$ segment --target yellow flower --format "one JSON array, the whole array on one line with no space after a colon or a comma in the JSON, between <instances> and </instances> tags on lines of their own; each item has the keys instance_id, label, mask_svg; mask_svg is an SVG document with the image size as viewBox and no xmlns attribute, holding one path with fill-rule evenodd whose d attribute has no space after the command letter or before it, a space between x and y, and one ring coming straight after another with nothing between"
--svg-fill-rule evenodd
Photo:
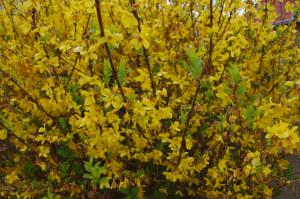
<instances>
[{"instance_id":1,"label":"yellow flower","mask_svg":"<svg viewBox=\"0 0 300 199\"><path fill-rule=\"evenodd\" d=\"M293 129L289 129L289 124L281 121L278 123L277 123L271 127L268 127L267 130L268 134L267 132L266 138L273 138L271 137L275 136L281 139L287 138L298 128L296 127L291 128Z\"/></svg>"},{"instance_id":2,"label":"yellow flower","mask_svg":"<svg viewBox=\"0 0 300 199\"><path fill-rule=\"evenodd\" d=\"M17 171L12 171L11 173L5 176L5 180L8 184L12 184L18 180L19 180L19 178L16 172Z\"/></svg>"},{"instance_id":3,"label":"yellow flower","mask_svg":"<svg viewBox=\"0 0 300 199\"><path fill-rule=\"evenodd\" d=\"M113 45L117 45L119 41L123 40L123 35L119 33L112 33L111 31L107 30L105 31L106 35L105 33L106 37L105 35L106 42Z\"/></svg>"},{"instance_id":4,"label":"yellow flower","mask_svg":"<svg viewBox=\"0 0 300 199\"><path fill-rule=\"evenodd\" d=\"M1 129L3 130L0 130L0 140L5 140L7 137L7 131L5 129Z\"/></svg>"},{"instance_id":5,"label":"yellow flower","mask_svg":"<svg viewBox=\"0 0 300 199\"><path fill-rule=\"evenodd\" d=\"M49 153L50 153L50 151L49 147L41 146L39 148L40 153L39 151L39 157L43 157L47 158Z\"/></svg>"},{"instance_id":6,"label":"yellow flower","mask_svg":"<svg viewBox=\"0 0 300 199\"><path fill-rule=\"evenodd\" d=\"M146 48L147 50L150 46L150 44L148 40L147 40L149 36L149 32L150 32L149 28L148 28L144 26L142 26L141 31L135 38L130 41L130 43L134 46L135 46L136 49L140 49L142 46Z\"/></svg>"},{"instance_id":7,"label":"yellow flower","mask_svg":"<svg viewBox=\"0 0 300 199\"><path fill-rule=\"evenodd\" d=\"M121 17L121 22L124 26L126 28L133 28L133 27L135 28L138 24L137 20L136 19L133 15L133 14L127 11L124 11Z\"/></svg>"},{"instance_id":8,"label":"yellow flower","mask_svg":"<svg viewBox=\"0 0 300 199\"><path fill-rule=\"evenodd\" d=\"M271 169L269 168L272 166L268 165L263 168L263 173L267 176L271 173Z\"/></svg>"},{"instance_id":9,"label":"yellow flower","mask_svg":"<svg viewBox=\"0 0 300 199\"><path fill-rule=\"evenodd\" d=\"M248 161L246 160L251 160L251 162L252 166L256 167L257 166L260 164L260 152L258 151L254 152L253 154L253 152L249 152L246 157L245 160Z\"/></svg>"}]
</instances>

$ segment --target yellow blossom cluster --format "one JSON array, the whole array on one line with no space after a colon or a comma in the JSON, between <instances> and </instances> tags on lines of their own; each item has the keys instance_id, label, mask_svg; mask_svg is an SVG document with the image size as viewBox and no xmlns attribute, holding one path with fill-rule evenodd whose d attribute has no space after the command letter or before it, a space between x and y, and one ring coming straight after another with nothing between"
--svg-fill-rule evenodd
<instances>
[{"instance_id":1,"label":"yellow blossom cluster","mask_svg":"<svg viewBox=\"0 0 300 199\"><path fill-rule=\"evenodd\" d=\"M294 20L287 24L277 25L273 23L279 16L271 1L237 0L121 0L0 0L0 197L9 198L170 198L271 198L277 192L275 188L292 182L291 167L285 159L287 154L299 154L300 52L296 28L299 23L299 1L288 1L285 12L294 14Z\"/></svg>"}]
</instances>

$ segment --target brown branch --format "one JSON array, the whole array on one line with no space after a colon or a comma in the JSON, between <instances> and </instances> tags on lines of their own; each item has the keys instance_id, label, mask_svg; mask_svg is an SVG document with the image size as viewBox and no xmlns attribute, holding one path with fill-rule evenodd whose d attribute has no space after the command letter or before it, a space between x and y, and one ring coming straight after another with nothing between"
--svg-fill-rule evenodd
<instances>
[{"instance_id":1,"label":"brown branch","mask_svg":"<svg viewBox=\"0 0 300 199\"><path fill-rule=\"evenodd\" d=\"M117 73L116 69L115 69L111 53L109 50L108 43L106 42L104 43L107 54L109 58L109 61L111 66L113 78L116 80L118 87L119 91L121 94L125 103L127 102L127 100L123 91L122 85L121 84L119 80L118 81ZM97 13L98 22L100 27L101 33L101 37L105 37L105 35L103 23L102 19L101 10L100 0L95 0L95 4Z\"/></svg>"},{"instance_id":2,"label":"brown branch","mask_svg":"<svg viewBox=\"0 0 300 199\"><path fill-rule=\"evenodd\" d=\"M264 47L265 49L264 45L263 45L261 54L259 64L259 71L258 69L257 73L258 75L261 71L263 66L263 61L265 53Z\"/></svg>"},{"instance_id":3,"label":"brown branch","mask_svg":"<svg viewBox=\"0 0 300 199\"><path fill-rule=\"evenodd\" d=\"M256 50L258 39L261 33L262 29L265 25L268 15L267 14L267 0L265 4L265 10L264 8L265 12L263 18L263 20L261 24L260 28L256 37L255 36L254 45L251 53L251 57L253 57L254 53L255 49Z\"/></svg>"},{"instance_id":4,"label":"brown branch","mask_svg":"<svg viewBox=\"0 0 300 199\"><path fill-rule=\"evenodd\" d=\"M19 36L18 35L15 24L13 17L14 16L12 11L11 11L9 16L11 17L11 21L13 28L14 35L14 39L15 39Z\"/></svg>"},{"instance_id":5,"label":"brown branch","mask_svg":"<svg viewBox=\"0 0 300 199\"><path fill-rule=\"evenodd\" d=\"M213 34L212 32L210 36L209 49L209 58L208 63L209 61L208 66L208 73L210 73L212 69L213 66L212 61L213 45L214 47L213 42ZM210 22L209 26L212 30L213 24L213 0L210 0Z\"/></svg>"},{"instance_id":6,"label":"brown branch","mask_svg":"<svg viewBox=\"0 0 300 199\"><path fill-rule=\"evenodd\" d=\"M287 93L283 94L281 94L278 100L280 101L283 96L286 95L284 96L288 97L292 91L296 89L296 85L294 85L293 88L290 89Z\"/></svg>"},{"instance_id":7,"label":"brown branch","mask_svg":"<svg viewBox=\"0 0 300 199\"><path fill-rule=\"evenodd\" d=\"M206 68L204 67L200 76L198 77L196 90L192 100L192 104L191 109L188 114L188 117L185 124L185 129L184 127L182 138L179 154L177 165L177 167L180 163L182 158L183 149L184 151L186 148L186 139L187 133L190 123L190 121L192 117L193 112L196 102L197 97L200 91L201 84L201 80L203 77L206 71Z\"/></svg>"},{"instance_id":8,"label":"brown branch","mask_svg":"<svg viewBox=\"0 0 300 199\"><path fill-rule=\"evenodd\" d=\"M214 46L219 42L224 35L227 29L227 28L231 21L234 10L232 10L231 12L230 10L230 14L228 19L222 32L218 38L216 40L214 44ZM220 27L219 28L218 32L220 31L222 26L223 22L222 22ZM218 33L217 35L219 35Z\"/></svg>"},{"instance_id":9,"label":"brown branch","mask_svg":"<svg viewBox=\"0 0 300 199\"><path fill-rule=\"evenodd\" d=\"M91 16L91 14L89 14L88 19L83 32L82 37L83 38L84 38L87 32L87 30Z\"/></svg>"},{"instance_id":10,"label":"brown branch","mask_svg":"<svg viewBox=\"0 0 300 199\"><path fill-rule=\"evenodd\" d=\"M221 3L220 15L218 21L218 26L220 24L223 13L224 8L225 0L223 0Z\"/></svg>"},{"instance_id":11,"label":"brown branch","mask_svg":"<svg viewBox=\"0 0 300 199\"><path fill-rule=\"evenodd\" d=\"M230 54L224 65L224 67L219 79L218 78L217 84L220 84L224 75L225 75L225 66L227 66L230 61Z\"/></svg>"},{"instance_id":12,"label":"brown branch","mask_svg":"<svg viewBox=\"0 0 300 199\"><path fill-rule=\"evenodd\" d=\"M6 126L4 124L0 119L0 125L5 129L6 129L7 132L16 138L23 144L31 150L32 150L31 146L28 145L22 138L17 135L11 130Z\"/></svg>"},{"instance_id":13,"label":"brown branch","mask_svg":"<svg viewBox=\"0 0 300 199\"><path fill-rule=\"evenodd\" d=\"M273 83L271 88L267 93L265 96L266 97L272 93L275 88L279 85L280 81L275 82L277 83ZM282 75L286 77L293 69L293 67L297 64L293 64L285 74Z\"/></svg>"},{"instance_id":14,"label":"brown branch","mask_svg":"<svg viewBox=\"0 0 300 199\"><path fill-rule=\"evenodd\" d=\"M76 39L77 29L77 23L75 21L74 26L74 34L73 41L77 40Z\"/></svg>"},{"instance_id":15,"label":"brown branch","mask_svg":"<svg viewBox=\"0 0 300 199\"><path fill-rule=\"evenodd\" d=\"M0 45L12 53L18 56L18 53L4 45L5 44L0 43Z\"/></svg>"},{"instance_id":16,"label":"brown branch","mask_svg":"<svg viewBox=\"0 0 300 199\"><path fill-rule=\"evenodd\" d=\"M81 54L77 53L74 64L73 65L71 73L67 81L66 87L68 87L69 83L76 68L76 65L78 61L80 55Z\"/></svg>"},{"instance_id":17,"label":"brown branch","mask_svg":"<svg viewBox=\"0 0 300 199\"><path fill-rule=\"evenodd\" d=\"M153 94L154 96L156 92L156 88L155 84L151 70L150 61L149 63L149 58L147 50L144 46L143 44L143 51L144 57L147 67L147 68L149 75L151 83L151 85ZM138 23L138 30L140 34L141 31L141 24L140 19L138 15L137 9L133 6L135 6L135 0L130 0L130 4L132 9L132 12Z\"/></svg>"},{"instance_id":18,"label":"brown branch","mask_svg":"<svg viewBox=\"0 0 300 199\"><path fill-rule=\"evenodd\" d=\"M37 10L34 8L31 10L32 26L31 30L35 30L37 27L37 20L36 22L37 14ZM42 46L47 58L49 59L50 57L47 49L45 44L43 42ZM40 38L41 36L39 32L35 32L35 39L38 43L39 36ZM58 79L58 75L57 74L54 66L50 67L52 68L54 74ZM45 60L44 63L46 66Z\"/></svg>"},{"instance_id":19,"label":"brown branch","mask_svg":"<svg viewBox=\"0 0 300 199\"><path fill-rule=\"evenodd\" d=\"M39 103L39 102L30 95L17 81L17 80L14 79L11 75L4 71L0 68L0 72L2 73L12 81L23 93L27 96L29 100L37 105L38 109L42 111L45 115L54 121L55 121L55 118L48 113Z\"/></svg>"}]
</instances>

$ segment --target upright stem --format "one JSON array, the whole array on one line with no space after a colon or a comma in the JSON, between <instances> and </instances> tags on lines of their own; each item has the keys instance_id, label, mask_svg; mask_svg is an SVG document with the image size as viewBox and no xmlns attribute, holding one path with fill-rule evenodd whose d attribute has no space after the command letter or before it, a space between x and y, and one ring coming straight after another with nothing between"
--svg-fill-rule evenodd
<instances>
[{"instance_id":1,"label":"upright stem","mask_svg":"<svg viewBox=\"0 0 300 199\"><path fill-rule=\"evenodd\" d=\"M118 88L123 98L123 100L126 104L127 100L123 91L122 85L121 84L119 80L118 81L117 73L116 69L115 69L111 53L109 50L109 48L107 42L104 43L107 54L109 58L109 61L112 69L113 77L116 81L118 86ZM100 0L95 0L95 4L97 13L98 22L100 27L101 33L101 37L105 37L105 35L103 23L102 19L101 10Z\"/></svg>"},{"instance_id":2,"label":"upright stem","mask_svg":"<svg viewBox=\"0 0 300 199\"><path fill-rule=\"evenodd\" d=\"M209 49L209 54L208 69L208 73L210 73L212 69L212 61L213 45L213 34L212 32L210 36ZM210 0L210 23L209 25L212 30L213 24L213 0Z\"/></svg>"},{"instance_id":3,"label":"upright stem","mask_svg":"<svg viewBox=\"0 0 300 199\"><path fill-rule=\"evenodd\" d=\"M67 88L72 77L76 67L76 65L78 61L80 54L78 53L77 52L76 56L72 69L72 70L69 77L67 81Z\"/></svg>"},{"instance_id":4,"label":"upright stem","mask_svg":"<svg viewBox=\"0 0 300 199\"><path fill-rule=\"evenodd\" d=\"M201 84L201 80L203 77L206 71L206 68L204 67L200 76L198 77L196 90L194 95L193 97L191 109L188 114L187 121L186 119L185 127L183 132L181 144L179 154L177 165L178 166L180 164L182 157L183 150L186 149L186 138L188 129L190 125L190 123L192 116L193 112L196 102L196 100L200 91Z\"/></svg>"},{"instance_id":5,"label":"upright stem","mask_svg":"<svg viewBox=\"0 0 300 199\"><path fill-rule=\"evenodd\" d=\"M224 0L221 2L221 6L220 13L218 21L218 25L220 25L221 19L223 14L224 4L225 4L225 0Z\"/></svg>"},{"instance_id":6,"label":"upright stem","mask_svg":"<svg viewBox=\"0 0 300 199\"><path fill-rule=\"evenodd\" d=\"M151 83L152 91L154 96L156 92L156 88L153 76L151 70L151 68L149 60L148 53L147 49L143 46L144 57L147 67L147 68L149 75ZM138 30L140 34L141 30L141 24L140 19L138 15L138 13L136 9L135 7L134 9L135 0L130 0L130 4L132 9L132 12L138 23Z\"/></svg>"},{"instance_id":7,"label":"upright stem","mask_svg":"<svg viewBox=\"0 0 300 199\"><path fill-rule=\"evenodd\" d=\"M69 84L74 72L76 68L77 63L80 56L80 53L77 53L76 56L74 63L72 67L72 70L69 77L67 81L67 88ZM84 38L86 35L88 26L90 19L91 15L91 13L88 17L86 24L84 28L84 30L81 37ZM74 38L75 40L75 35Z\"/></svg>"}]
</instances>

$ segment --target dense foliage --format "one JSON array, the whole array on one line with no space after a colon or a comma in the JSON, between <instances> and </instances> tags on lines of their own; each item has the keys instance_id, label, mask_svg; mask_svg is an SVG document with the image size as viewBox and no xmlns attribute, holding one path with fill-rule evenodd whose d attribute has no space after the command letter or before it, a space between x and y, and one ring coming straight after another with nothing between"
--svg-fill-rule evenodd
<instances>
[{"instance_id":1,"label":"dense foliage","mask_svg":"<svg viewBox=\"0 0 300 199\"><path fill-rule=\"evenodd\" d=\"M78 198L82 197L97 198L179 198L183 196L215 198L270 198L277 188L293 181L285 155L299 153L299 95L300 51L296 36L296 23L300 6L299 1L287 4L286 9L295 15L296 21L290 24L278 26L271 25L278 16L271 2L232 0L176 0L171 1L157 0L62 0L0 0L0 196L12 196L20 198Z\"/></svg>"}]
</instances>

